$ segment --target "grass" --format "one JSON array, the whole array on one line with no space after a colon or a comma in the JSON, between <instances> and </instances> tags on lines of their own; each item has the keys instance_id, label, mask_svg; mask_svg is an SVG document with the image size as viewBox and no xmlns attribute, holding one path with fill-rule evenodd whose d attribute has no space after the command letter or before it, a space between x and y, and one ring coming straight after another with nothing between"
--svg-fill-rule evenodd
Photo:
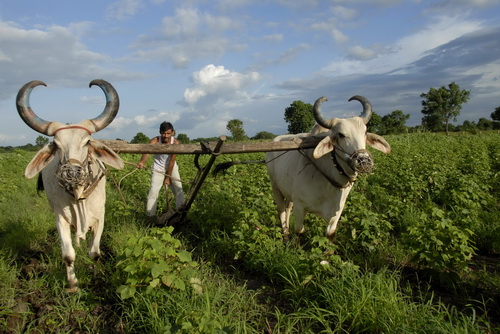
<instances>
[{"instance_id":1,"label":"grass","mask_svg":"<svg viewBox=\"0 0 500 334\"><path fill-rule=\"evenodd\" d=\"M328 245L323 236L324 222L311 216L306 219L306 234L300 239L293 237L289 243L283 243L264 166L238 166L225 177L207 179L188 216L189 220L173 234L199 263L196 272L202 291L161 288L138 294L133 298L122 300L116 292L126 276L116 267L117 259L131 236L150 236L150 230L144 217L144 206L149 176L146 171L135 172L123 180L120 195L114 183L130 171L130 166L122 171L111 171L108 184L106 223L102 240L103 259L95 265L87 256L87 246L83 244L77 251L76 269L82 290L69 296L64 289L66 277L53 215L43 194L40 198L34 189L36 181L22 178L22 170L34 152L16 152L0 154L0 297L0 332L21 333L85 332L116 333L426 333L485 333L497 331L500 318L498 310L500 291L498 256L497 217L498 207L494 205L475 220L475 236L485 242L476 245L481 252L452 285L437 281L412 260L407 247L400 237L417 218L424 193L437 197L448 186L458 185L451 169L435 175L435 183L429 184L421 173L434 163L419 143L421 135L388 138L394 149L393 156L376 157L378 171L358 183L340 226L336 242ZM188 181L195 176L191 156L178 156L182 177ZM470 216L478 211L471 193L464 192L460 202L470 206ZM494 191L500 182L494 179L486 200L498 206L498 197ZM441 137L430 134L433 149L439 151ZM418 156L413 160L403 160L416 146ZM497 146L488 144L490 156L498 156ZM259 160L259 155L243 155L240 160ZM444 138L451 148L460 150L453 139ZM481 171L472 168L467 173L484 176ZM404 201L395 200L402 193L408 194ZM123 155L126 160L135 161L138 157ZM446 198L448 206L455 205L454 199ZM443 206L444 214L457 214ZM476 149L484 155L480 144ZM166 207L164 199L159 210Z\"/></svg>"}]
</instances>

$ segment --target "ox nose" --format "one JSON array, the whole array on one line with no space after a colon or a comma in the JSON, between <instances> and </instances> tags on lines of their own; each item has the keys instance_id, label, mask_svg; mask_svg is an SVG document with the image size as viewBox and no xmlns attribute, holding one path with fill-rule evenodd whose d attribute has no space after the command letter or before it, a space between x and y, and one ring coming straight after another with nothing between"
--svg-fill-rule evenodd
<instances>
[{"instance_id":1,"label":"ox nose","mask_svg":"<svg viewBox=\"0 0 500 334\"><path fill-rule=\"evenodd\" d=\"M359 150L352 155L350 160L351 166L356 172L361 173L368 173L372 172L374 165L373 159L370 153L366 150Z\"/></svg>"},{"instance_id":2,"label":"ox nose","mask_svg":"<svg viewBox=\"0 0 500 334\"><path fill-rule=\"evenodd\" d=\"M88 176L83 166L79 162L76 164L73 162L61 165L56 173L56 175L59 181L59 185L71 194L73 194L76 192L81 192L80 190L84 187Z\"/></svg>"}]
</instances>

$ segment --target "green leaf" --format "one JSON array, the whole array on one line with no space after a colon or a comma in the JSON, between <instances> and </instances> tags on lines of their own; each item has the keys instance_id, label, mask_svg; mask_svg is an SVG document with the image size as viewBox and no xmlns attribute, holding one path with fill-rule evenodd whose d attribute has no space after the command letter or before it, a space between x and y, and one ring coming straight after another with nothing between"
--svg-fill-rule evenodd
<instances>
[{"instance_id":1,"label":"green leaf","mask_svg":"<svg viewBox=\"0 0 500 334\"><path fill-rule=\"evenodd\" d=\"M178 252L178 258L183 262L190 262L191 260L191 253L185 250L183 250Z\"/></svg>"},{"instance_id":2,"label":"green leaf","mask_svg":"<svg viewBox=\"0 0 500 334\"><path fill-rule=\"evenodd\" d=\"M151 270L151 274L153 278L156 278L161 274L167 270L169 266L167 264L165 261L162 261L162 262L154 264Z\"/></svg>"},{"instance_id":3,"label":"green leaf","mask_svg":"<svg viewBox=\"0 0 500 334\"><path fill-rule=\"evenodd\" d=\"M154 287L158 286L159 282L160 284L160 279L156 278L157 279L154 279L151 281L149 285L152 287Z\"/></svg>"},{"instance_id":4,"label":"green leaf","mask_svg":"<svg viewBox=\"0 0 500 334\"><path fill-rule=\"evenodd\" d=\"M120 295L120 297L124 300L133 297L136 291L136 290L135 286L123 285L119 287L118 286L117 293L121 294Z\"/></svg>"},{"instance_id":5,"label":"green leaf","mask_svg":"<svg viewBox=\"0 0 500 334\"><path fill-rule=\"evenodd\" d=\"M177 279L172 282L172 287L178 289L182 291L184 291L186 287L184 281L180 279Z\"/></svg>"},{"instance_id":6,"label":"green leaf","mask_svg":"<svg viewBox=\"0 0 500 334\"><path fill-rule=\"evenodd\" d=\"M170 273L161 277L162 283L169 287L171 287L174 280L175 281L177 278L174 274Z\"/></svg>"}]
</instances>

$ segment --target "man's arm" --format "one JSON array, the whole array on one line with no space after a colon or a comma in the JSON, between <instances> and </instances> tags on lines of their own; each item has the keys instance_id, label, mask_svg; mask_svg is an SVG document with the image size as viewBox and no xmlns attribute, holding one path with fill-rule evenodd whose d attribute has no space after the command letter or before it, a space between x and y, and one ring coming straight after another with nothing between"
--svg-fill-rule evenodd
<instances>
[{"instance_id":1,"label":"man's arm","mask_svg":"<svg viewBox=\"0 0 500 334\"><path fill-rule=\"evenodd\" d=\"M141 169L145 167L145 163L146 163L149 156L149 154L143 154L138 164L137 163L137 168ZM155 137L154 138L150 140L149 144L158 144L158 139L159 138Z\"/></svg>"}]
</instances>

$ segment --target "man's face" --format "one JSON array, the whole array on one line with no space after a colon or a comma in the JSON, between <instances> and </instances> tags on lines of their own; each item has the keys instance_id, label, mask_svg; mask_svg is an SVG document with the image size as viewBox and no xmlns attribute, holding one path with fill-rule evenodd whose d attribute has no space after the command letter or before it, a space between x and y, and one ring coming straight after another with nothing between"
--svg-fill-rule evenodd
<instances>
[{"instance_id":1,"label":"man's face","mask_svg":"<svg viewBox=\"0 0 500 334\"><path fill-rule=\"evenodd\" d=\"M173 135L174 135L174 131L170 129L163 132L160 132L160 134L162 138L162 142L165 143L170 143L170 140Z\"/></svg>"}]
</instances>

